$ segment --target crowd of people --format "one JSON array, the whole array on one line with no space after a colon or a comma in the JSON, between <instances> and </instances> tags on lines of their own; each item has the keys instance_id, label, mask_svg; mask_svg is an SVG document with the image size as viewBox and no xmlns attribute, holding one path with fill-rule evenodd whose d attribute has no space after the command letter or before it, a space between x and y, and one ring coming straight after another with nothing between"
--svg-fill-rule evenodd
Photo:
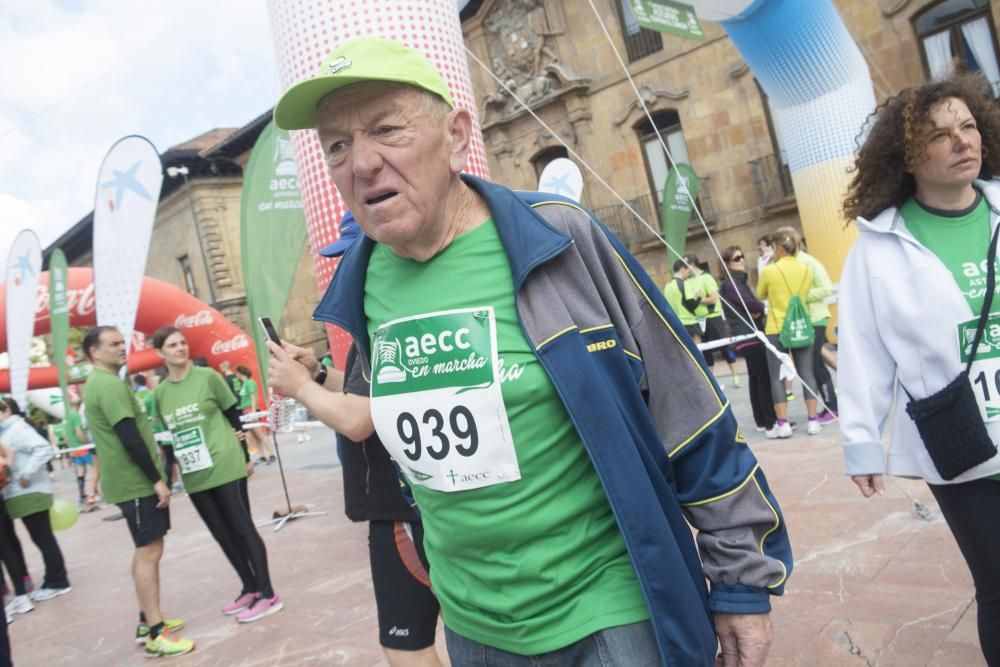
<instances>
[{"instance_id":1,"label":"crowd of people","mask_svg":"<svg viewBox=\"0 0 1000 667\"><path fill-rule=\"evenodd\" d=\"M359 37L335 48L316 77L286 90L273 112L279 128L316 130L334 181L350 209L337 242L321 253L341 260L314 316L346 330L354 340L342 371L300 346L270 343L269 386L296 400L338 433L347 517L367 524L380 642L391 665L440 665L434 630L441 615L451 665L764 665L773 636L770 597L782 594L794 563L782 511L712 371L714 351L720 351L738 388L736 355L744 357L754 424L771 439L790 438L788 374L803 384L808 436L839 419L848 473L866 498L883 492L885 474L924 478L928 482L975 580L981 649L989 665L1000 663L1000 536L990 523L1000 504L1000 400L990 390L1000 346L990 332L1000 214L1000 116L981 79L967 74L902 92L879 106L862 148L844 210L861 231L839 284L838 387L833 383L827 342L833 281L795 228L782 227L761 240L755 277L740 246L724 248L717 278L694 254L677 259L668 284L658 287L623 245L576 203L550 194L520 192L463 174L475 125L469 111L455 105L439 72L420 54L391 40ZM125 360L125 340L113 327L95 327L81 345L95 368L84 389L86 428L66 422L62 437L70 449L93 438L104 500L119 506L134 541L133 574L139 611L136 639L150 656L182 655L195 647L161 611L158 571L170 522L171 489L158 458L150 414L170 436L173 461L199 515L237 574L241 591L220 610L248 623L283 608L271 582L266 549L250 518L246 479L254 468L240 414L257 411L257 386L246 366L217 372L194 365L183 332L168 326L152 338L167 370L159 386L132 391L117 375ZM44 466L53 451L8 398L0 403L0 451L8 468L3 534L20 518L45 561L45 579L35 602L71 591L65 564L47 519L53 496ZM0 554L12 579L14 607L31 604L26 575L6 546ZM881 437L887 421L894 431L887 451ZM257 443L264 463L274 454Z\"/></svg>"}]
</instances>

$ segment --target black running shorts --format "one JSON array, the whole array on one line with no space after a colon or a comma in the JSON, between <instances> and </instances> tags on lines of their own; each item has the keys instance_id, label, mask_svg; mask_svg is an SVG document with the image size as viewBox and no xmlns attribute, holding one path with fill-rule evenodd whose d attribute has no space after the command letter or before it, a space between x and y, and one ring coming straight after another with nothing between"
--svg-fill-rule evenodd
<instances>
[{"instance_id":1,"label":"black running shorts","mask_svg":"<svg viewBox=\"0 0 1000 667\"><path fill-rule=\"evenodd\" d=\"M369 548L372 574L378 614L380 643L384 648L414 651L433 646L439 611L438 601L431 590L427 563L422 544L423 532L421 522L370 521Z\"/></svg>"},{"instance_id":2,"label":"black running shorts","mask_svg":"<svg viewBox=\"0 0 1000 667\"><path fill-rule=\"evenodd\" d=\"M170 530L170 522L169 507L161 509L156 508L158 500L156 494L123 502L118 504L126 520L136 548L145 546L164 536Z\"/></svg>"}]
</instances>

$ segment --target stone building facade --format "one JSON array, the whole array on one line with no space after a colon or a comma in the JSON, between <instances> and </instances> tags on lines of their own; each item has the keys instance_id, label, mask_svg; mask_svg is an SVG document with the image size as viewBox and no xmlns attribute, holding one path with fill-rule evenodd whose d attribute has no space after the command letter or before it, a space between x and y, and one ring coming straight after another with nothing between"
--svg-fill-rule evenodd
<instances>
[{"instance_id":1,"label":"stone building facade","mask_svg":"<svg viewBox=\"0 0 1000 667\"><path fill-rule=\"evenodd\" d=\"M659 191L667 172L665 155L627 77L602 28L603 23L677 162L685 156L701 180L700 211L720 248L736 243L754 256L757 238L784 224L798 225L798 210L793 187L765 95L720 25L703 20L704 42L639 29L625 0L594 0L600 22L584 0L472 0L461 14L466 46L519 96L550 129L545 128L470 57L472 85L482 103L479 110L493 180L518 188L536 190L541 169L555 157L570 157L580 165L584 179L583 200L630 248L660 285L670 277L666 248L621 202L619 195L655 230L660 232ZM927 82L946 54L956 56L968 67L981 70L1000 88L996 37L1000 7L999 0L833 0L868 62L879 102L904 87ZM686 247L718 270L716 255L699 220L692 218ZM582 165L589 164L609 186L605 186ZM580 157L573 159L559 139Z\"/></svg>"}]
</instances>

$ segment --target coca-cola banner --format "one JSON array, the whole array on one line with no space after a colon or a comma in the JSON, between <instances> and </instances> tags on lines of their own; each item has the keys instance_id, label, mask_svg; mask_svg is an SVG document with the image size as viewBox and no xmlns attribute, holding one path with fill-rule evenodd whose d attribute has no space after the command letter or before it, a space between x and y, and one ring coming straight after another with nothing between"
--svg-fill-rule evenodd
<instances>
[{"instance_id":1,"label":"coca-cola banner","mask_svg":"<svg viewBox=\"0 0 1000 667\"><path fill-rule=\"evenodd\" d=\"M258 317L269 317L279 333L286 303L306 241L306 229L292 143L287 131L277 129L272 121L265 128L256 142L244 173L241 207L241 261L253 337L256 343L262 386L267 384L268 354L262 329L257 323Z\"/></svg>"},{"instance_id":2,"label":"coca-cola banner","mask_svg":"<svg viewBox=\"0 0 1000 667\"><path fill-rule=\"evenodd\" d=\"M18 234L10 248L5 277L5 310L7 349L9 357L10 392L21 407L26 405L31 342L34 331L34 320L35 295L41 272L42 259L39 239L32 230L23 230Z\"/></svg>"},{"instance_id":3,"label":"coca-cola banner","mask_svg":"<svg viewBox=\"0 0 1000 667\"><path fill-rule=\"evenodd\" d=\"M142 281L129 367L134 373L162 365L162 361L153 349L142 344L144 339L163 326L174 325L182 329L189 343L192 356L204 356L212 367L218 368L222 361L229 361L233 366L244 365L251 368L256 362L256 349L250 337L226 317L184 290L165 282L145 276ZM90 327L96 323L93 276L89 268L68 268L66 282L66 309L71 327ZM29 305L19 317L22 322L34 322L35 334L40 335L48 332L52 323L50 301L54 304L48 288L49 276L43 272L40 277L41 283ZM29 387L33 389L59 386L56 365L31 367L29 375ZM70 383L84 380L90 369L90 364L69 365L68 374ZM5 320L0 310L0 353L6 349ZM9 374L0 370L0 393L9 387ZM0 287L0 302L6 292ZM67 351L68 361L72 361L72 351Z\"/></svg>"},{"instance_id":4,"label":"coca-cola banner","mask_svg":"<svg viewBox=\"0 0 1000 667\"><path fill-rule=\"evenodd\" d=\"M98 178L94 212L93 258L98 324L114 326L121 332L127 343L131 343L148 250L160 194L163 176L159 154L148 140L139 136L127 136L113 145L102 163Z\"/></svg>"},{"instance_id":5,"label":"coca-cola banner","mask_svg":"<svg viewBox=\"0 0 1000 667\"><path fill-rule=\"evenodd\" d=\"M64 352L69 347L69 315L67 299L68 279L68 270L66 258L61 249L57 248L53 252L49 261L49 276L50 316L53 354L58 373L60 393L63 408L68 411L68 381L66 360Z\"/></svg>"}]
</instances>

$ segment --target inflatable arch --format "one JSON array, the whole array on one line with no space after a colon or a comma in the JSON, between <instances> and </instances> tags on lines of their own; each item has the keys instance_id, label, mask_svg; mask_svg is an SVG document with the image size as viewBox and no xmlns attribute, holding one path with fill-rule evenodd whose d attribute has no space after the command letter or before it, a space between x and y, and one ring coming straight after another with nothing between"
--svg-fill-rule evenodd
<instances>
[{"instance_id":1,"label":"inflatable arch","mask_svg":"<svg viewBox=\"0 0 1000 667\"><path fill-rule=\"evenodd\" d=\"M218 368L222 361L229 361L234 368L242 364L251 369L257 369L256 351L251 337L217 311L190 294L168 283L145 276L142 285L128 367L131 373L146 371L163 364L153 347L145 345L145 338L163 326L172 325L182 329L189 343L192 357L204 356L211 367ZM96 305L92 270L88 268L69 268L68 273L67 299L71 327L88 327L96 324ZM50 332L48 274L44 271L40 276L36 299L34 336ZM29 369L29 390L58 386L58 374L55 366L40 366ZM0 352L6 351L6 324L4 318L5 289L0 285ZM9 371L3 370L0 374L0 391L10 391ZM255 371L259 386L259 369Z\"/></svg>"}]
</instances>

